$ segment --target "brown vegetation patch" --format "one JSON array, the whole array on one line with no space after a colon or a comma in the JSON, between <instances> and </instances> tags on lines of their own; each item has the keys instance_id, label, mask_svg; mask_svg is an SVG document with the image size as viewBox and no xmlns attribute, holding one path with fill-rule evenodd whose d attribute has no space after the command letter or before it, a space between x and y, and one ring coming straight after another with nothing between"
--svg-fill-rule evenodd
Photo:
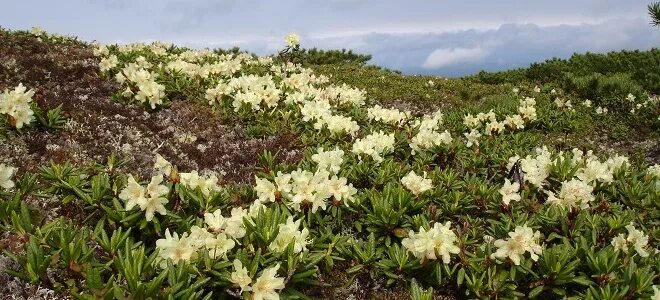
<instances>
[{"instance_id":1,"label":"brown vegetation patch","mask_svg":"<svg viewBox=\"0 0 660 300\"><path fill-rule=\"evenodd\" d=\"M123 170L143 177L150 177L154 154L159 153L179 167L180 171L200 170L219 174L223 183L238 182L250 182L260 154L266 149L278 154L277 158L282 161L295 162L301 157L300 143L294 135L285 133L263 138L250 138L241 125L224 123L208 106L189 101L176 101L170 107L154 111L146 111L140 107L112 102L111 93L118 88L113 80L101 77L97 71L98 61L89 48L40 42L34 37L0 32L0 90L12 88L20 83L36 91L34 99L42 109L54 108L61 104L68 121L64 129L53 132L30 128L0 143L0 162L8 163L19 168L21 172L33 171L52 160L56 162L69 161L81 166L104 161L106 157L114 153L132 160Z\"/></svg>"}]
</instances>

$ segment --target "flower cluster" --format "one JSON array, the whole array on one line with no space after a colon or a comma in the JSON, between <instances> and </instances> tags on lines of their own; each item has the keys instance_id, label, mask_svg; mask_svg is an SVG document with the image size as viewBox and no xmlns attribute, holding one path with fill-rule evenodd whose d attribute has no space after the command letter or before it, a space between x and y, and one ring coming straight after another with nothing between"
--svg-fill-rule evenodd
<instances>
[{"instance_id":1,"label":"flower cluster","mask_svg":"<svg viewBox=\"0 0 660 300\"><path fill-rule=\"evenodd\" d=\"M324 148L319 148L317 153L312 155L311 158L317 165L319 170L326 170L332 174L336 174L340 171L341 165L343 161L344 151L338 148L336 148L333 150L324 151Z\"/></svg>"},{"instance_id":2,"label":"flower cluster","mask_svg":"<svg viewBox=\"0 0 660 300\"><path fill-rule=\"evenodd\" d=\"M554 102L557 107L558 108L562 110L571 111L575 111L575 110L572 105L570 100L566 100L562 98L558 97L556 98L555 98Z\"/></svg>"},{"instance_id":3,"label":"flower cluster","mask_svg":"<svg viewBox=\"0 0 660 300\"><path fill-rule=\"evenodd\" d=\"M365 103L366 97L366 92L357 88L352 87L345 84L340 85L342 86L329 85L324 91L324 98L328 99L332 103L347 105L361 106Z\"/></svg>"},{"instance_id":4,"label":"flower cluster","mask_svg":"<svg viewBox=\"0 0 660 300\"><path fill-rule=\"evenodd\" d=\"M641 231L636 229L632 223L624 227L628 230L628 234L627 238L624 234L620 234L613 239L611 243L616 251L622 251L627 254L629 252L629 248L633 248L639 256L644 257L648 257L649 253L646 248L647 248L649 238Z\"/></svg>"},{"instance_id":5,"label":"flower cluster","mask_svg":"<svg viewBox=\"0 0 660 300\"><path fill-rule=\"evenodd\" d=\"M386 134L380 130L379 132L373 133L361 139L355 141L352 147L352 152L359 155L361 154L369 156L376 162L383 162L383 155L390 153L394 150L394 145L395 141L394 134Z\"/></svg>"},{"instance_id":6,"label":"flower cluster","mask_svg":"<svg viewBox=\"0 0 660 300\"><path fill-rule=\"evenodd\" d=\"M19 129L28 124L34 120L34 113L31 108L30 104L32 101L32 96L36 93L32 90L27 91L26 87L21 84L19 84L14 90L10 91L6 89L0 96L0 114L4 114L8 116L10 125L15 128Z\"/></svg>"},{"instance_id":7,"label":"flower cluster","mask_svg":"<svg viewBox=\"0 0 660 300\"><path fill-rule=\"evenodd\" d=\"M500 188L499 192L502 197L502 201L505 205L509 205L511 201L520 201L521 197L519 193L520 185L517 181L512 183L508 180L510 179L505 179L505 181L504 185Z\"/></svg>"},{"instance_id":8,"label":"flower cluster","mask_svg":"<svg viewBox=\"0 0 660 300\"><path fill-rule=\"evenodd\" d=\"M260 276L255 281L254 285L250 286L252 279L249 274L247 269L243 266L241 260L235 259L233 263L234 270L230 276L230 281L241 288L241 292L246 291L251 291L251 299L258 300L274 300L279 299L279 295L277 291L285 288L284 278L277 277L277 271L281 268L279 264L263 270Z\"/></svg>"},{"instance_id":9,"label":"flower cluster","mask_svg":"<svg viewBox=\"0 0 660 300\"><path fill-rule=\"evenodd\" d=\"M420 227L418 234L411 230L408 235L408 237L402 240L401 244L416 257L419 259L427 259L431 260L442 259L443 263L448 264L450 263L450 254L457 254L460 252L460 248L456 244L458 236L450 229L451 224L448 220L444 225L440 223L435 223L433 227L427 231L422 227Z\"/></svg>"},{"instance_id":10,"label":"flower cluster","mask_svg":"<svg viewBox=\"0 0 660 300\"><path fill-rule=\"evenodd\" d=\"M594 188L586 182L574 178L569 181L562 182L560 192L556 197L553 192L548 192L548 203L568 208L579 207L584 209L588 207L590 202L596 200L592 193Z\"/></svg>"},{"instance_id":11,"label":"flower cluster","mask_svg":"<svg viewBox=\"0 0 660 300\"><path fill-rule=\"evenodd\" d=\"M306 246L310 241L308 240L309 232L307 228L299 229L302 219L294 221L291 215L287 220L285 224L280 224L277 236L269 246L269 249L277 253L281 253L285 251L290 244L293 243L293 253L299 253L307 250Z\"/></svg>"},{"instance_id":12,"label":"flower cluster","mask_svg":"<svg viewBox=\"0 0 660 300\"><path fill-rule=\"evenodd\" d=\"M295 33L290 33L290 34L286 36L285 41L288 46L292 48L294 48L298 47L300 43L300 39L298 35Z\"/></svg>"},{"instance_id":13,"label":"flower cluster","mask_svg":"<svg viewBox=\"0 0 660 300\"><path fill-rule=\"evenodd\" d=\"M206 252L211 259L221 259L226 258L228 252L234 248L237 244L236 239L243 238L246 234L246 230L243 222L245 219L250 220L258 215L263 208L260 203L256 202L247 210L240 207L232 208L230 217L224 217L219 209L212 212L208 212L204 214L204 223L207 227L192 226L189 232L184 233L179 237L178 233L171 234L167 228L164 239L159 239L156 243L159 253L161 267L165 267L169 259L175 264L181 261L189 262L195 259L199 256L200 251Z\"/></svg>"},{"instance_id":14,"label":"flower cluster","mask_svg":"<svg viewBox=\"0 0 660 300\"><path fill-rule=\"evenodd\" d=\"M375 105L374 107L368 108L367 115L368 118L375 121L398 126L403 125L411 116L410 112L403 112L396 109L391 109L383 108L379 105Z\"/></svg>"},{"instance_id":15,"label":"flower cluster","mask_svg":"<svg viewBox=\"0 0 660 300\"><path fill-rule=\"evenodd\" d=\"M132 209L137 205L141 210L145 212L146 221L152 221L153 218L156 212L162 215L166 215L167 211L164 205L168 203L167 195L169 192L169 188L165 185L161 184L163 180L163 176L159 175L152 177L150 182L146 187L146 188L139 184L132 175L129 174L126 187L120 192L119 198L126 202L125 208L127 211Z\"/></svg>"},{"instance_id":16,"label":"flower cluster","mask_svg":"<svg viewBox=\"0 0 660 300\"><path fill-rule=\"evenodd\" d=\"M179 173L180 179L180 183L184 186L192 190L199 188L203 194L208 197L211 193L220 191L220 187L218 185L218 179L216 175L212 174L205 176L200 176L196 170L186 173Z\"/></svg>"},{"instance_id":17,"label":"flower cluster","mask_svg":"<svg viewBox=\"0 0 660 300\"><path fill-rule=\"evenodd\" d=\"M424 116L421 121L417 120L414 126L419 129L418 133L411 139L409 145L411 148L411 154L415 154L422 150L431 148L435 146L444 145L449 145L453 140L450 133L446 130L443 132L438 132L439 127L443 121L443 114L439 111L438 111L431 115Z\"/></svg>"},{"instance_id":18,"label":"flower cluster","mask_svg":"<svg viewBox=\"0 0 660 300\"><path fill-rule=\"evenodd\" d=\"M360 128L355 120L349 117L338 115L333 115L331 109L331 104L326 100L321 100L317 101L302 101L301 113L305 122L316 121L314 124L314 129L321 130L326 127L331 133L338 134L344 133L355 134Z\"/></svg>"},{"instance_id":19,"label":"flower cluster","mask_svg":"<svg viewBox=\"0 0 660 300\"><path fill-rule=\"evenodd\" d=\"M208 212L204 214L204 222L212 232L219 233L224 233L233 238L238 239L243 237L246 233L243 221L246 217L252 218L257 216L263 207L262 203L254 202L247 210L240 207L231 208L230 217L224 217L219 209L215 210L212 214Z\"/></svg>"},{"instance_id":20,"label":"flower cluster","mask_svg":"<svg viewBox=\"0 0 660 300\"><path fill-rule=\"evenodd\" d=\"M467 139L468 147L474 145L478 145L478 138L481 137L481 133L479 133L479 129L483 126L483 134L488 136L502 134L507 127L513 130L524 129L526 124L537 119L536 106L536 102L535 98L526 97L520 101L520 104L518 108L518 114L508 115L504 116L504 120L498 121L495 111L491 110L487 113L481 112L475 115L469 114L466 115L463 120L463 124L468 128L469 132L464 133Z\"/></svg>"},{"instance_id":21,"label":"flower cluster","mask_svg":"<svg viewBox=\"0 0 660 300\"><path fill-rule=\"evenodd\" d=\"M511 169L515 162L519 161L521 168L525 175L524 177L525 181L537 187L541 188L545 185L547 177L549 176L549 169L553 162L552 156L546 146L536 149L536 156L529 155L522 159L518 156L511 157L509 160L508 169Z\"/></svg>"},{"instance_id":22,"label":"flower cluster","mask_svg":"<svg viewBox=\"0 0 660 300\"><path fill-rule=\"evenodd\" d=\"M426 178L426 172L421 176L417 175L413 170L401 179L401 183L416 196L423 193L428 190L429 190L433 187L431 179Z\"/></svg>"},{"instance_id":23,"label":"flower cluster","mask_svg":"<svg viewBox=\"0 0 660 300\"><path fill-rule=\"evenodd\" d=\"M532 260L536 261L538 259L538 255L542 253L543 247L538 244L541 235L539 231L534 232L532 228L525 226L517 226L513 232L509 232L509 237L505 239L499 239L494 241L494 246L498 248L496 252L491 255L492 258L498 258L503 259L508 258L516 265L520 265L521 257L527 252L529 252Z\"/></svg>"},{"instance_id":24,"label":"flower cluster","mask_svg":"<svg viewBox=\"0 0 660 300\"><path fill-rule=\"evenodd\" d=\"M646 109L652 106L652 105L656 105L660 101L660 97L656 95L654 96L650 96L643 102L634 104L634 106L630 111L631 114L634 114L638 112L643 109ZM633 95L630 94L629 97L632 96L633 98L632 102L634 102L634 97ZM658 116L658 120L660 120L660 116Z\"/></svg>"},{"instance_id":25,"label":"flower cluster","mask_svg":"<svg viewBox=\"0 0 660 300\"><path fill-rule=\"evenodd\" d=\"M128 98L132 97L140 103L143 104L147 103L152 109L155 109L157 105L161 105L165 96L165 86L156 82L158 75L159 74L151 72L146 69L151 65L147 62L143 58L142 60L138 59L135 63L130 63L121 70L115 77L120 84L125 85L125 88L122 93L123 96Z\"/></svg>"},{"instance_id":26,"label":"flower cluster","mask_svg":"<svg viewBox=\"0 0 660 300\"><path fill-rule=\"evenodd\" d=\"M254 188L260 202L265 203L282 201L286 200L286 204L296 211L300 211L304 208L309 208L312 212L316 212L319 208L325 211L329 200L332 196L335 201L351 202L358 191L348 182L346 178L333 175L325 169L319 169L314 173L299 169L288 174L279 172L275 178L274 183L264 178L256 178L256 184Z\"/></svg>"}]
</instances>

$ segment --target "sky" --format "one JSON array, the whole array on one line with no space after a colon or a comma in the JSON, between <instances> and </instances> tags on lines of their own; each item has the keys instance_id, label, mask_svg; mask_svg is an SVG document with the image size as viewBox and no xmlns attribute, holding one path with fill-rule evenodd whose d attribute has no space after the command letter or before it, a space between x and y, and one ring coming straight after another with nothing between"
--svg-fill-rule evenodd
<instances>
[{"instance_id":1,"label":"sky","mask_svg":"<svg viewBox=\"0 0 660 300\"><path fill-rule=\"evenodd\" d=\"M4 2L0 15L0 26L11 29L27 29L38 26L50 32L75 35L85 40L106 43L123 43L160 40L197 48L238 46L261 55L271 54L284 47L284 36L291 32L299 33L303 48L351 49L358 53L373 54L371 63L402 71L407 74L430 74L448 76L459 76L476 73L481 70L494 71L521 67L553 57L566 58L576 52L603 52L627 49L648 49L660 46L660 27L651 27L646 8L650 0L431 0L168 0L16 0Z\"/></svg>"}]
</instances>

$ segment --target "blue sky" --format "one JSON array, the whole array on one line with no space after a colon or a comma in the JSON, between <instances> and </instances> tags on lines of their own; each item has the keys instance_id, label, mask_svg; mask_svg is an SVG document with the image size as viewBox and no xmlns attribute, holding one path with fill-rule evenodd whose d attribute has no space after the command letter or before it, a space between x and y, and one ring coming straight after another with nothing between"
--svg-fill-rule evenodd
<instances>
[{"instance_id":1,"label":"blue sky","mask_svg":"<svg viewBox=\"0 0 660 300\"><path fill-rule=\"evenodd\" d=\"M161 40L194 47L226 47L237 46L261 54L271 54L284 45L283 37L290 32L296 32L302 37L302 47L345 48L373 55L372 63L411 73L434 74L452 76L474 73L482 69L501 70L520 67L552 57L568 57L575 52L602 52L625 49L647 49L660 46L660 28L650 27L646 9L649 0L561 0L547 1L525 0L408 0L404 1L384 0L214 0L88 0L52 1L22 0L5 2L0 13L0 26L13 29L27 29L33 26L39 26L49 31L76 35L86 40L96 40L105 43Z\"/></svg>"}]
</instances>

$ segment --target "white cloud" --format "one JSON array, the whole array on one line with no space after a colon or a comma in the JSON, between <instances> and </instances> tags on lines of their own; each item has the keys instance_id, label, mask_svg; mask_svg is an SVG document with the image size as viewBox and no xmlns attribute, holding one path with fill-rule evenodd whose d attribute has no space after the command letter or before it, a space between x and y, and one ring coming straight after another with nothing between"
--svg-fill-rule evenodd
<instances>
[{"instance_id":1,"label":"white cloud","mask_svg":"<svg viewBox=\"0 0 660 300\"><path fill-rule=\"evenodd\" d=\"M429 69L435 69L464 62L473 62L478 61L486 57L490 52L479 47L475 48L453 48L455 49L440 48L433 51L426 59L423 65L424 68Z\"/></svg>"}]
</instances>

